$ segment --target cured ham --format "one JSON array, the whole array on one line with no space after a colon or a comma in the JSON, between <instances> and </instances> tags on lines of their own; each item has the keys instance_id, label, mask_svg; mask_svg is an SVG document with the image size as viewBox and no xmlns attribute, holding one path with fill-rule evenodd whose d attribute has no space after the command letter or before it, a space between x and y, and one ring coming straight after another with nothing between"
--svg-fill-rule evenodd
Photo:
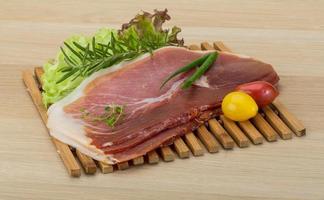
<instances>
[{"instance_id":1,"label":"cured ham","mask_svg":"<svg viewBox=\"0 0 324 200\"><path fill-rule=\"evenodd\" d=\"M175 138L195 129L207 120L220 114L220 105L224 96L240 84L260 80L266 81L275 85L279 79L272 66L249 57L223 52L219 52L218 58L208 71L187 90L181 89L181 84L192 72L181 75L171 80L160 90L160 86L164 79L174 71L200 57L209 51L191 51L184 48L172 47L165 47L155 51L152 55L146 54L137 59L130 62L124 62L93 74L81 83L82 84L66 97L50 106L48 113L48 127L52 136L78 149L82 152L98 160L112 164L129 160L142 155L160 146L170 142ZM95 116L102 116L108 105L123 105L123 115L113 127L101 120L96 120Z\"/></svg>"}]
</instances>

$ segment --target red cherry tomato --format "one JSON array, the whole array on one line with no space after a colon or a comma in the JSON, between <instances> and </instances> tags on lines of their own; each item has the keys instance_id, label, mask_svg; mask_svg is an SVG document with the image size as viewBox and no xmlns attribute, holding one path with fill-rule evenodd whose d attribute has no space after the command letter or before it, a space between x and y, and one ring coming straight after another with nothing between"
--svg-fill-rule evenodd
<instances>
[{"instance_id":1,"label":"red cherry tomato","mask_svg":"<svg viewBox=\"0 0 324 200\"><path fill-rule=\"evenodd\" d=\"M256 102L259 107L263 107L269 104L277 97L279 93L277 89L271 84L267 82L263 81L254 81L256 82L252 82L240 85L236 87L237 92L238 91L242 91L250 95Z\"/></svg>"}]
</instances>

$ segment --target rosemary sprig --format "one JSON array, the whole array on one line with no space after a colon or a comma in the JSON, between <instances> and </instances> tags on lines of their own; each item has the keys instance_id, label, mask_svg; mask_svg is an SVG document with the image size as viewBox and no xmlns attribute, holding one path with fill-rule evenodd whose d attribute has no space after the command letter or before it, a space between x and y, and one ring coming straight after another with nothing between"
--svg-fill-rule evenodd
<instances>
[{"instance_id":1,"label":"rosemary sprig","mask_svg":"<svg viewBox=\"0 0 324 200\"><path fill-rule=\"evenodd\" d=\"M68 66L60 70L63 72L66 74L62 78L57 81L57 84L69 78L74 77L76 78L80 76L86 77L97 71L111 66L117 64L122 61L127 60L133 59L138 56L145 52L141 50L135 51L129 51L127 46L123 42L116 39L113 33L111 35L111 41L106 44L96 42L95 37L92 38L92 42L85 47L74 41L73 46L66 43L64 43L66 49L65 51L63 47L61 50L64 56L65 61ZM67 50L70 51L71 55L66 54L66 50Z\"/></svg>"}]
</instances>

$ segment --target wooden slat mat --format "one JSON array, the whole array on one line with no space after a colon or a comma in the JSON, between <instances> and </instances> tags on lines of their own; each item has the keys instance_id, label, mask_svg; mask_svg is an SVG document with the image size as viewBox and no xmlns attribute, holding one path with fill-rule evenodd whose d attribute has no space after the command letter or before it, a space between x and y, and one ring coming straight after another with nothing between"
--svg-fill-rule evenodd
<instances>
[{"instance_id":1,"label":"wooden slat mat","mask_svg":"<svg viewBox=\"0 0 324 200\"><path fill-rule=\"evenodd\" d=\"M63 143L56 139L51 137L51 139L55 146L69 174L74 177L78 177L82 174L80 164L86 174L95 174L98 167L102 173L110 173L116 170L124 170L133 165L154 164L159 163L161 159L166 162L173 161L177 157L181 159L188 158L191 156L201 156L204 154L203 145L209 153L216 153L221 148L228 150L236 147L243 148L253 145L257 145L261 144L265 141L272 142L277 141L279 137L284 140L291 139L293 134L297 136L305 136L306 130L302 123L282 104L278 97L272 104L260 110L258 114L253 119L243 122L235 122L223 116L214 119L210 119L206 124L199 127L195 132L191 132L176 140L172 145L154 150L144 155L129 161L117 164L113 166L93 159L77 150ZM46 110L42 102L41 93L41 76L43 72L42 67L38 67L32 72L28 70L23 72L23 79L29 93L45 125L47 120ZM231 50L221 42L215 42L211 44L203 41L200 46L196 45L190 45L188 49L195 50L214 50L231 52Z\"/></svg>"}]
</instances>

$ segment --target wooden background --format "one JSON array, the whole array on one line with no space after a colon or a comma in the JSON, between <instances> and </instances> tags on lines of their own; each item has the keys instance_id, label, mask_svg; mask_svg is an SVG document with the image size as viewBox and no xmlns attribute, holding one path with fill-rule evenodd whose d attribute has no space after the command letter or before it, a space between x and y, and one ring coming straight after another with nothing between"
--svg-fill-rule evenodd
<instances>
[{"instance_id":1,"label":"wooden background","mask_svg":"<svg viewBox=\"0 0 324 200\"><path fill-rule=\"evenodd\" d=\"M292 199L324 199L324 45L324 1L317 0L311 1L298 0L274 1L259 0L239 1L212 0L200 1L174 1L170 0L148 1L127 1L123 0L113 1L72 1L0 0L0 186L0 199L152 199ZM244 149L236 148L232 151L221 151L217 154L183 160L151 166L147 165L111 174L103 175L99 173L94 176L69 177L47 134L35 108L23 85L21 78L21 70L40 65L55 55L64 38L77 33L90 34L102 26L117 27L130 19L140 10L151 11L155 8L168 8L173 19L169 24L183 27L182 35L188 44L203 41L223 40L234 51L253 56L273 64L281 77L281 99L307 126L307 136L286 141L281 140L275 143L269 143Z\"/></svg>"}]
</instances>

